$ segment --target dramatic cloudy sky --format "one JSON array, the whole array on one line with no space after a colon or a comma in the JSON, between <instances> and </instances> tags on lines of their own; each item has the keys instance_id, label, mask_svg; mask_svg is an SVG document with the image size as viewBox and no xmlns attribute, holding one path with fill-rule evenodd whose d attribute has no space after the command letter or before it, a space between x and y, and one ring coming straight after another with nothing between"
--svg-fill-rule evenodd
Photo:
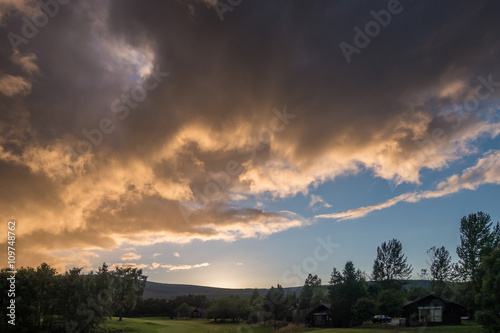
<instances>
[{"instance_id":1,"label":"dramatic cloudy sky","mask_svg":"<svg viewBox=\"0 0 500 333\"><path fill-rule=\"evenodd\" d=\"M499 1L467 1L260 1L244 0L112 1L62 1L0 0L0 217L5 233L9 219L17 222L17 265L36 266L45 260L61 272L75 266L93 270L104 262L115 265L134 265L142 268L151 281L231 287L268 287L279 283L286 286L302 284L306 273L317 274L327 283L333 266L340 268L349 260L370 274L377 246L393 237L400 240L416 272L426 266L426 250L433 245L448 247L455 261L461 216L483 210L496 221L500 218L500 74ZM6 250L0 251L0 260L6 265Z\"/></svg>"}]
</instances>

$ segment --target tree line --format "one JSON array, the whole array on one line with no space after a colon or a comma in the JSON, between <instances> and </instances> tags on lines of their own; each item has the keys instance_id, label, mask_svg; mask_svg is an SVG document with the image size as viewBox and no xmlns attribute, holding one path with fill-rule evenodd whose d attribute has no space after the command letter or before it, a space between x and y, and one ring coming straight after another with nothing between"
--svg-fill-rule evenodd
<instances>
[{"instance_id":1,"label":"tree line","mask_svg":"<svg viewBox=\"0 0 500 333\"><path fill-rule=\"evenodd\" d=\"M100 324L113 315L118 316L121 320L124 313L134 308L138 300L142 297L147 277L142 274L142 270L130 267L119 267L111 272L105 263L97 271L82 275L82 268L74 268L62 274L57 274L57 270L43 262L38 268L26 267L19 268L15 275L16 287L14 298L15 302L15 323L17 332L94 332ZM6 312L10 299L2 296L0 315L1 327L8 327L8 317ZM7 278L13 275L3 268L0 272L0 290L9 290Z\"/></svg>"},{"instance_id":2,"label":"tree line","mask_svg":"<svg viewBox=\"0 0 500 333\"><path fill-rule=\"evenodd\" d=\"M342 270L333 268L328 285L323 285L321 279L316 275L309 274L306 278L299 294L285 292L281 285L272 286L263 297L255 288L253 295L249 297L227 296L194 304L189 299L180 297L170 301L164 301L169 312L172 317L183 316L189 317L190 312L196 307L207 309L206 317L217 320L241 320L251 323L260 322L271 319L280 321L305 322L307 313L321 304L330 304L330 314L334 326L343 327L351 327L378 314L401 316L404 301L413 301L431 293L439 297L451 300L465 306L466 314L475 319L493 332L500 330L500 228L498 223L493 225L490 215L481 212L462 217L460 224L460 245L455 249L459 260L454 263L448 250L443 246L433 246L427 250L428 266L417 274L427 283L420 285L407 283L414 271L403 251L403 245L399 240L393 239L383 243L377 248L372 271L370 275L356 268L352 261L347 261ZM163 302L158 300L144 300L144 304Z\"/></svg>"},{"instance_id":3,"label":"tree line","mask_svg":"<svg viewBox=\"0 0 500 333\"><path fill-rule=\"evenodd\" d=\"M368 319L376 313L397 316L401 315L403 305L405 301L412 301L431 293L435 295L464 305L468 316L475 319L492 332L498 332L500 328L500 230L499 223L493 224L489 215L481 212L462 217L460 224L460 245L455 249L459 260L453 264L449 251L443 246L434 246L427 250L428 258L428 268L422 269L419 276L430 283L426 286L415 286L408 288L407 283L414 271L404 254L401 242L395 239L383 243L377 249L370 282L366 273L356 269L351 261L348 261L342 271L333 268L329 285L330 311L335 326L350 327L355 323Z\"/></svg>"},{"instance_id":4,"label":"tree line","mask_svg":"<svg viewBox=\"0 0 500 333\"><path fill-rule=\"evenodd\" d=\"M427 250L428 258L428 267L420 271L419 276L428 282L424 285L409 285L408 281L412 275L413 269L403 251L402 243L397 238L384 242L377 248L371 274L356 269L352 261L347 261L341 271L334 267L327 285L316 275L308 274L298 295L294 292L286 292L280 284L272 287L262 296L256 288L249 297L231 296L209 299L204 295L183 295L170 300L154 298L141 299L147 278L139 269L127 267L110 271L105 264L96 272L82 274L82 268L74 268L60 275L49 265L43 264L36 268L21 268L16 275L16 322L20 332L92 332L109 317L158 316L169 316L173 318L187 318L196 308L204 312L204 317L218 321L241 321L250 324L270 321L305 322L309 312L321 304L329 304L333 326L351 327L378 314L400 316L405 301L412 301L431 293L464 305L468 314L493 332L500 331L500 224L493 225L490 215L480 212L462 217L460 224L460 245L455 249L459 260L454 263L448 250L443 246L434 246ZM7 270L3 268L0 272L0 285L3 290L8 290ZM6 327L8 318L5 312L7 298L2 298L1 310L2 326Z\"/></svg>"}]
</instances>

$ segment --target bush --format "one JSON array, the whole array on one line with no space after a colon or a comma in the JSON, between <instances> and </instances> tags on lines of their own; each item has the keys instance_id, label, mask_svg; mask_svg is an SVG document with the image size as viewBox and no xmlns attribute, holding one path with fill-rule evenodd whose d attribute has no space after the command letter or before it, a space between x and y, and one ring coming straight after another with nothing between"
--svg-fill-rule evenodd
<instances>
[{"instance_id":1,"label":"bush","mask_svg":"<svg viewBox=\"0 0 500 333\"><path fill-rule=\"evenodd\" d=\"M281 327L281 328L277 330L277 332L282 333L294 333L305 332L309 329L303 326L299 326L294 324L289 324L284 327Z\"/></svg>"}]
</instances>

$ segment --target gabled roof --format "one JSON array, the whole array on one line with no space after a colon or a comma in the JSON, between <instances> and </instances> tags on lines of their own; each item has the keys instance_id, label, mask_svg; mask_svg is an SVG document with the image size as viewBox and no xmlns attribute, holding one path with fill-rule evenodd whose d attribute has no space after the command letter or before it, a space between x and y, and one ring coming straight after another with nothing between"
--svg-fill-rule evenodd
<instances>
[{"instance_id":1,"label":"gabled roof","mask_svg":"<svg viewBox=\"0 0 500 333\"><path fill-rule=\"evenodd\" d=\"M196 308L191 312L195 312L196 311L201 313L205 313L207 310L208 309Z\"/></svg>"},{"instance_id":2,"label":"gabled roof","mask_svg":"<svg viewBox=\"0 0 500 333\"><path fill-rule=\"evenodd\" d=\"M311 310L308 314L308 315L313 314L324 314L328 313L324 311L320 312L321 307L322 308L326 308L328 311L331 307L331 305L329 304L320 304Z\"/></svg>"},{"instance_id":3,"label":"gabled roof","mask_svg":"<svg viewBox=\"0 0 500 333\"><path fill-rule=\"evenodd\" d=\"M445 304L454 304L459 306L464 307L463 305L453 302L449 300L444 299L433 294L429 294L429 295L408 303L403 306L403 308L413 304L418 303L426 299L438 299L444 303Z\"/></svg>"}]
</instances>

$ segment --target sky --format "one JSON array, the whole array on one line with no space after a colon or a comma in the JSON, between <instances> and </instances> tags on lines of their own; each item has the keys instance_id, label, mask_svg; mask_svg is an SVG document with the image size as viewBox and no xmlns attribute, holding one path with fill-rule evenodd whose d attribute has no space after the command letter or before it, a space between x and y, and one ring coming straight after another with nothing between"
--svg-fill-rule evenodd
<instances>
[{"instance_id":1,"label":"sky","mask_svg":"<svg viewBox=\"0 0 500 333\"><path fill-rule=\"evenodd\" d=\"M370 275L378 246L394 238L400 240L416 279L421 268L427 268L427 248L445 245L455 262L461 217L480 211L490 214L494 223L500 219L500 76L499 1L410 1L275 1L223 0L134 1L0 0L0 218L6 235L8 221L16 220L16 265L35 267L46 261L61 273L75 266L94 271L101 265L140 267L150 281L236 288L302 285L307 274L316 274L327 284L334 266L341 270L348 260ZM1 238L0 266L7 266L6 237Z\"/></svg>"}]
</instances>

